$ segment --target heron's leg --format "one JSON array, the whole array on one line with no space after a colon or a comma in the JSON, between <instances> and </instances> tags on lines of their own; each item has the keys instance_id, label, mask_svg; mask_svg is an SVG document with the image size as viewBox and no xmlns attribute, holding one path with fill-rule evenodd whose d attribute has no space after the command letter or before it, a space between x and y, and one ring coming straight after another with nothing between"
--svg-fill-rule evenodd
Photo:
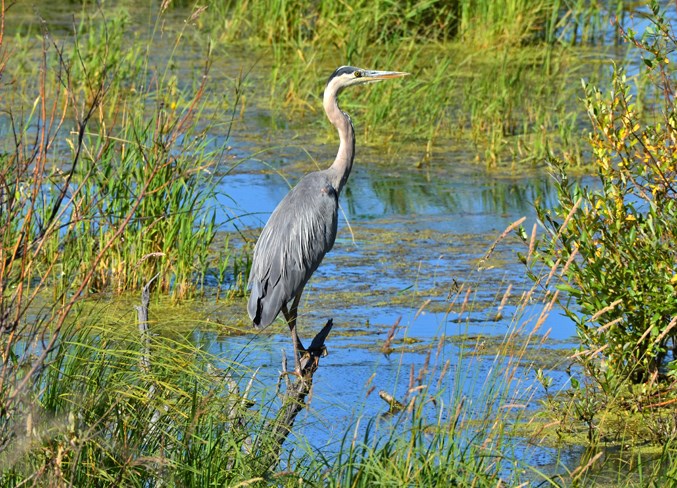
<instances>
[{"instance_id":1,"label":"heron's leg","mask_svg":"<svg viewBox=\"0 0 677 488\"><path fill-rule=\"evenodd\" d=\"M297 332L296 324L297 320L297 311L301 296L300 292L294 299L290 310L290 314L293 319L293 325L290 325L291 329L292 336L295 343L299 352L303 352L306 350L299 338Z\"/></svg>"},{"instance_id":2,"label":"heron's leg","mask_svg":"<svg viewBox=\"0 0 677 488\"><path fill-rule=\"evenodd\" d=\"M294 351L295 370L300 373L300 355L305 349L300 340L296 329L298 304L300 297L300 293L294 300L290 309L287 308L286 303L281 310L289 326L291 333Z\"/></svg>"}]
</instances>

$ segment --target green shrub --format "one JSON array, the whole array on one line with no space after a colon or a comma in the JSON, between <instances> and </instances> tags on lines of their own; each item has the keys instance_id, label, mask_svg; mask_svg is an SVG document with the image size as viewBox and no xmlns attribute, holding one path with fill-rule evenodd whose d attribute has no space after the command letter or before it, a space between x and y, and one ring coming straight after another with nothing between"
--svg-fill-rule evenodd
<instances>
[{"instance_id":1,"label":"green shrub","mask_svg":"<svg viewBox=\"0 0 677 488\"><path fill-rule=\"evenodd\" d=\"M533 264L539 262L548 266L557 265L558 288L566 293L570 300L565 306L566 313L575 321L585 354L580 357L603 359L602 367L612 376L644 383L658 372L667 356L669 340L675 338L677 319L677 250L675 246L677 227L677 157L677 126L672 101L672 87L667 52L677 46L673 32L655 7L652 26L639 39L632 31L622 34L640 50L651 89L644 96L654 95L647 105L656 109L644 113L630 81L621 67L614 67L612 90L607 93L584 83L586 106L593 126L589 141L598 184L588 188L568 178L565 165L557 161L559 205L551 210L539 205L539 216L550 235L538 243ZM587 364L597 369L599 364L593 361Z\"/></svg>"}]
</instances>

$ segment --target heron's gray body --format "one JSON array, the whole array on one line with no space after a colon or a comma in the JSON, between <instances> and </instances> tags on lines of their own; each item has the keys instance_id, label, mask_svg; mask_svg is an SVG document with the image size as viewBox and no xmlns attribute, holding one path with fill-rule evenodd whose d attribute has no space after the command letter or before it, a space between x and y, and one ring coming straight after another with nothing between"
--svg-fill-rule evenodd
<instances>
[{"instance_id":1,"label":"heron's gray body","mask_svg":"<svg viewBox=\"0 0 677 488\"><path fill-rule=\"evenodd\" d=\"M256 326L266 326L273 322L284 305L300 294L308 281L321 262L326 253L333 247L337 231L338 211L338 191L333 185L328 170L306 174L291 191L286 195L272 214L255 247L250 278L251 294L248 306L249 315Z\"/></svg>"},{"instance_id":2,"label":"heron's gray body","mask_svg":"<svg viewBox=\"0 0 677 488\"><path fill-rule=\"evenodd\" d=\"M299 368L299 353L303 348L296 331L297 308L303 289L327 252L333 247L337 231L338 209L338 198L351 172L355 150L354 130L349 116L340 110L337 100L338 94L348 86L403 76L407 73L362 70L358 68L344 66L337 69L330 77L324 90L323 105L328 118L338 131L340 143L335 161L329 168L308 174L290 191L275 209L264 228L255 246L249 284L252 288L247 310L254 325L264 327L273 322L281 310L289 325L294 343L296 368Z\"/></svg>"}]
</instances>

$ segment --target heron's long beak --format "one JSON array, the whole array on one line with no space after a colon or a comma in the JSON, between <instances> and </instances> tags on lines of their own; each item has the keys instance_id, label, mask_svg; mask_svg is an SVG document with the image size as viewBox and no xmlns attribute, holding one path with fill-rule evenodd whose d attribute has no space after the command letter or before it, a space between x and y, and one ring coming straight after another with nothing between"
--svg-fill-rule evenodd
<instances>
[{"instance_id":1,"label":"heron's long beak","mask_svg":"<svg viewBox=\"0 0 677 488\"><path fill-rule=\"evenodd\" d=\"M405 72L387 71L379 71L365 70L362 78L365 81L377 81L395 78L404 77L410 74Z\"/></svg>"}]
</instances>

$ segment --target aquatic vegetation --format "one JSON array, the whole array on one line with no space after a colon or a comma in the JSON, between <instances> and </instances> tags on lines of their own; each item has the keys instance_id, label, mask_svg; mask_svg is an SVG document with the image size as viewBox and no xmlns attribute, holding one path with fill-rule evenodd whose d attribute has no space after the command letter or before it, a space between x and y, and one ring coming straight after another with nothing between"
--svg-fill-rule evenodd
<instances>
[{"instance_id":1,"label":"aquatic vegetation","mask_svg":"<svg viewBox=\"0 0 677 488\"><path fill-rule=\"evenodd\" d=\"M605 34L604 25L609 15L622 15L625 7L623 2L617 0L591 5L586 2L563 2L559 0L463 0L419 2L359 1L348 4L334 0L326 0L310 4L300 1L267 0L262 2L210 2L208 9L212 10L212 16L204 22L214 22L224 39L257 39L269 43L307 43L336 45L348 52L359 52L372 45L392 43L402 40L440 41L454 39L462 39L467 42L490 44L503 43L519 44L563 40L571 43L600 42Z\"/></svg>"},{"instance_id":2,"label":"aquatic vegetation","mask_svg":"<svg viewBox=\"0 0 677 488\"><path fill-rule=\"evenodd\" d=\"M33 386L24 392L20 409L4 422L13 433L10 446L0 454L0 479L3 486L17 486L32 480L40 484L69 483L80 486L138 485L162 480L171 486L205 486L215 482L225 487L235 480L250 479L258 474L251 471L257 465L246 459L250 433L254 434L262 423L260 416L248 408L245 392L238 389L236 381L244 375L252 375L239 364L228 365L214 357L184 337L150 336L145 350L133 323L114 329L88 325L76 330L65 330L58 346L49 355L45 368Z\"/></svg>"},{"instance_id":3,"label":"aquatic vegetation","mask_svg":"<svg viewBox=\"0 0 677 488\"><path fill-rule=\"evenodd\" d=\"M124 18L84 18L72 44L59 45L44 41L41 76L16 84L16 96L9 101L36 100L26 118L20 106L6 106L13 137L3 140L2 176L4 200L2 218L3 246L8 255L3 271L5 279L19 282L40 276L43 283L55 287L56 292L69 293L86 278L86 292L120 292L137 289L157 273L159 289L186 297L199 288L213 265L210 247L216 232L213 199L215 184L213 169L220 159L221 151L210 146L209 119L203 116L205 83L210 62L204 62L202 83L193 89L178 85L175 76L155 70L138 45L123 55ZM22 76L20 71L9 76Z\"/></svg>"},{"instance_id":4,"label":"aquatic vegetation","mask_svg":"<svg viewBox=\"0 0 677 488\"><path fill-rule=\"evenodd\" d=\"M135 440L127 436L133 428L146 429L165 405L143 410L150 401L143 369L131 365L139 356L123 336L107 336L84 319L80 302L93 294L113 294L140 288L155 279L159 289L178 298L197 294L210 268L211 244L216 232L212 202L214 180L209 170L217 161L219 152L210 149L202 118L204 83L191 90L154 69L137 48L121 55L124 22L111 21L110 31L106 19L96 16L83 20L73 41L60 43L47 35L41 37L39 62L32 77L15 64L13 50L5 50L3 34L0 30L0 57L2 61L3 85L3 136L0 149L0 341L3 361L0 370L0 447L3 485L11 486L41 476L58 483L65 478L86 486L97 475L102 483L115 484L116 477L132 480L146 469L124 448L149 442L155 433L141 430ZM174 413L184 422L187 404L197 407L193 381L183 385L188 396ZM178 389L182 381L174 376L166 381ZM180 346L173 345L171 358L178 361ZM96 450L111 440L114 451ZM4 27L5 11L2 5L0 28ZM173 444L190 442L186 435ZM130 409L139 412L138 419L128 414ZM190 454L185 444L181 454Z\"/></svg>"},{"instance_id":5,"label":"aquatic vegetation","mask_svg":"<svg viewBox=\"0 0 677 488\"><path fill-rule=\"evenodd\" d=\"M581 479L594 483L596 474L604 473L606 465L622 463L637 469L636 475L621 480L630 487L674 482L674 460L677 420L673 413L675 401L675 314L674 265L675 193L673 75L667 68L670 54L677 43L673 30L654 1L650 27L640 35L630 31L622 33L641 54L643 74L634 85L621 66L614 66L612 85L608 90L585 84L585 104L594 129L589 139L598 184L592 188L571 180L566 161L552 160L552 166L558 185L559 204L552 209L539 204L539 214L547 232L541 237L520 232L530 251L522 257L530 277L548 293L561 293L561 306L576 325L581 347L572 357L583 370L571 377L571 388L562 395L546 399L547 415L562 437L579 434L590 444L589 466L599 465ZM643 443L662 446L652 452L636 452ZM583 421L584 429L571 426Z\"/></svg>"},{"instance_id":6,"label":"aquatic vegetation","mask_svg":"<svg viewBox=\"0 0 677 488\"><path fill-rule=\"evenodd\" d=\"M472 148L478 160L489 166L539 164L554 150L564 151L572 162L585 165L579 141L587 125L578 102L581 95L578 79L583 76L602 82L604 74L584 46L619 42L609 19L623 20L627 8L623 1L599 3L537 0L398 2L364 2L350 3L324 1L311 5L301 2L280 2L272 0L255 4L246 2L212 5L212 14L204 23L220 39L257 39L272 46L274 60L270 80L270 106L287 117L319 110L320 81L335 67L336 62L402 70L415 74L405 85L378 88L343 101L350 112L358 113L357 133L368 142L374 134L388 134L379 138L380 145L394 137L421 145L421 163L429 162L440 149L459 142ZM580 58L590 58L583 65Z\"/></svg>"}]
</instances>

